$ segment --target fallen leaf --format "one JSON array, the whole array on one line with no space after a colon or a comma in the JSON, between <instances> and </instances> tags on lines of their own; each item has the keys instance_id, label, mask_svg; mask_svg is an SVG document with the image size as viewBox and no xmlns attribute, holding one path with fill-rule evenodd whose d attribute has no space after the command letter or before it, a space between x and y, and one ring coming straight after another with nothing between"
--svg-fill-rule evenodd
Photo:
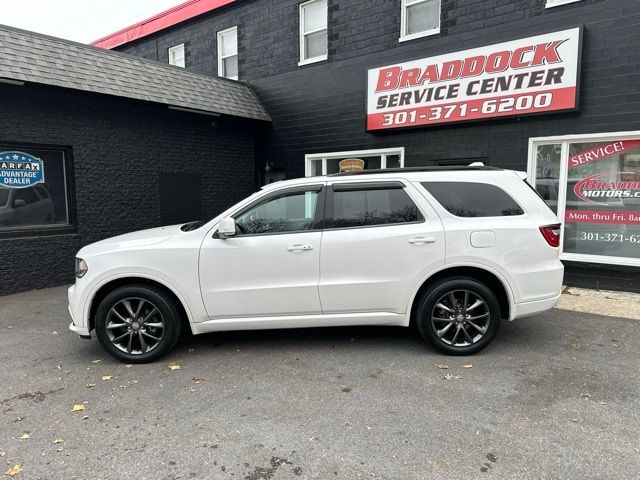
<instances>
[{"instance_id":1,"label":"fallen leaf","mask_svg":"<svg viewBox=\"0 0 640 480\"><path fill-rule=\"evenodd\" d=\"M83 404L74 404L72 408L72 412L84 411L85 409L85 405Z\"/></svg>"},{"instance_id":2,"label":"fallen leaf","mask_svg":"<svg viewBox=\"0 0 640 480\"><path fill-rule=\"evenodd\" d=\"M92 388L96 386L96 384L94 383L90 383L85 386L88 388Z\"/></svg>"},{"instance_id":3,"label":"fallen leaf","mask_svg":"<svg viewBox=\"0 0 640 480\"><path fill-rule=\"evenodd\" d=\"M448 369L450 368L446 365L441 364L437 364L436 367L436 368L441 369Z\"/></svg>"},{"instance_id":4,"label":"fallen leaf","mask_svg":"<svg viewBox=\"0 0 640 480\"><path fill-rule=\"evenodd\" d=\"M465 364L464 363L463 368L468 369L473 368L473 365L471 364Z\"/></svg>"},{"instance_id":5,"label":"fallen leaf","mask_svg":"<svg viewBox=\"0 0 640 480\"><path fill-rule=\"evenodd\" d=\"M193 380L196 384L202 384L200 383L204 382L204 378L194 377Z\"/></svg>"},{"instance_id":6,"label":"fallen leaf","mask_svg":"<svg viewBox=\"0 0 640 480\"><path fill-rule=\"evenodd\" d=\"M30 439L30 435L26 432L22 434L20 438L22 440Z\"/></svg>"},{"instance_id":7,"label":"fallen leaf","mask_svg":"<svg viewBox=\"0 0 640 480\"><path fill-rule=\"evenodd\" d=\"M96 364L101 362L103 360L101 359L97 359L95 360L94 360L90 363Z\"/></svg>"},{"instance_id":8,"label":"fallen leaf","mask_svg":"<svg viewBox=\"0 0 640 480\"><path fill-rule=\"evenodd\" d=\"M446 374L444 377L445 381L446 380L460 379L461 377L460 375L456 375Z\"/></svg>"},{"instance_id":9,"label":"fallen leaf","mask_svg":"<svg viewBox=\"0 0 640 480\"><path fill-rule=\"evenodd\" d=\"M176 364L170 364L169 367L171 371L180 370L181 368L181 366Z\"/></svg>"},{"instance_id":10,"label":"fallen leaf","mask_svg":"<svg viewBox=\"0 0 640 480\"><path fill-rule=\"evenodd\" d=\"M64 442L65 441L61 438L57 438L52 442L55 444L60 444Z\"/></svg>"},{"instance_id":11,"label":"fallen leaf","mask_svg":"<svg viewBox=\"0 0 640 480\"><path fill-rule=\"evenodd\" d=\"M21 466L17 464L13 464L15 465L9 467L5 472L5 475L10 476L14 476L21 472L22 470Z\"/></svg>"},{"instance_id":12,"label":"fallen leaf","mask_svg":"<svg viewBox=\"0 0 640 480\"><path fill-rule=\"evenodd\" d=\"M111 375L103 375L102 378L103 383L105 381L109 381L113 378L112 377Z\"/></svg>"},{"instance_id":13,"label":"fallen leaf","mask_svg":"<svg viewBox=\"0 0 640 480\"><path fill-rule=\"evenodd\" d=\"M581 399L587 399L591 398L591 394L584 392L581 395Z\"/></svg>"}]
</instances>

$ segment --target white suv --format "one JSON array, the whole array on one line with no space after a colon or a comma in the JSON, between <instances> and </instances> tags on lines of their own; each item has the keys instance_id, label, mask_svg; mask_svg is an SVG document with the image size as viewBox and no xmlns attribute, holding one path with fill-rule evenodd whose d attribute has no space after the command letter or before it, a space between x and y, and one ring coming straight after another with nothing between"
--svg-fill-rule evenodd
<instances>
[{"instance_id":1,"label":"white suv","mask_svg":"<svg viewBox=\"0 0 640 480\"><path fill-rule=\"evenodd\" d=\"M560 296L564 269L559 259L559 227L556 216L517 172L486 167L453 167L359 172L293 180L270 185L210 221L152 229L111 238L82 248L76 260L76 284L69 289L69 309L72 317L71 330L86 338L93 330L108 353L125 362L149 362L171 351L183 330L198 334L218 331L358 325L416 326L421 335L439 350L451 354L473 354L493 341L502 319L510 320L551 309Z\"/></svg>"}]
</instances>

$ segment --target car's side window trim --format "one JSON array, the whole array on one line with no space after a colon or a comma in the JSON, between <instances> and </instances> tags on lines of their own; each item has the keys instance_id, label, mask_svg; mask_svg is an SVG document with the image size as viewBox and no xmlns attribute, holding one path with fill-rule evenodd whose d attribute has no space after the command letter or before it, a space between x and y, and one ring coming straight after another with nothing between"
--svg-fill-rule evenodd
<instances>
[{"instance_id":1,"label":"car's side window trim","mask_svg":"<svg viewBox=\"0 0 640 480\"><path fill-rule=\"evenodd\" d=\"M391 227L418 224L427 223L427 217L420 206L407 190L407 185L399 181L382 181L378 182L370 182L338 183L327 186L324 214L324 231L348 230L355 229ZM421 218L417 221L356 226L346 227L333 227L334 205L334 192L373 190L380 190L383 189L403 189L410 200L416 207Z\"/></svg>"},{"instance_id":2,"label":"car's side window trim","mask_svg":"<svg viewBox=\"0 0 640 480\"><path fill-rule=\"evenodd\" d=\"M314 185L299 186L282 189L273 192L258 199L229 216L235 219L255 207L276 198L291 194L309 192L317 192L318 194L314 216L311 229L306 230L301 230L281 232L270 232L250 234L238 234L233 238L239 238L280 235L287 235L321 231L324 224L325 208L326 186L322 184L312 184ZM218 238L217 228L213 238Z\"/></svg>"}]
</instances>

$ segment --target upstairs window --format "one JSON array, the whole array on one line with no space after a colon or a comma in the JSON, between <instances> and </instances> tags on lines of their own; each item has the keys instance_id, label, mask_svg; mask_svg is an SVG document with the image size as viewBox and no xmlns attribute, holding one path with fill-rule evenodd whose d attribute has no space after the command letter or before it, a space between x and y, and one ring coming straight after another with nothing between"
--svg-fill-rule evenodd
<instances>
[{"instance_id":1,"label":"upstairs window","mask_svg":"<svg viewBox=\"0 0 640 480\"><path fill-rule=\"evenodd\" d=\"M401 34L400 41L405 41L440 33L440 22L441 0L402 0L401 27Z\"/></svg>"},{"instance_id":2,"label":"upstairs window","mask_svg":"<svg viewBox=\"0 0 640 480\"><path fill-rule=\"evenodd\" d=\"M234 80L239 80L238 53L238 48L237 27L233 27L217 33L218 45L218 76Z\"/></svg>"},{"instance_id":3,"label":"upstairs window","mask_svg":"<svg viewBox=\"0 0 640 480\"><path fill-rule=\"evenodd\" d=\"M504 190L491 184L467 182L425 182L421 185L450 213L458 217L495 217L524 215L523 209Z\"/></svg>"},{"instance_id":4,"label":"upstairs window","mask_svg":"<svg viewBox=\"0 0 640 480\"><path fill-rule=\"evenodd\" d=\"M327 60L328 56L328 5L327 0L314 0L300 4L300 65Z\"/></svg>"},{"instance_id":5,"label":"upstairs window","mask_svg":"<svg viewBox=\"0 0 640 480\"><path fill-rule=\"evenodd\" d=\"M169 49L169 64L180 67L185 68L185 44L180 44Z\"/></svg>"}]
</instances>

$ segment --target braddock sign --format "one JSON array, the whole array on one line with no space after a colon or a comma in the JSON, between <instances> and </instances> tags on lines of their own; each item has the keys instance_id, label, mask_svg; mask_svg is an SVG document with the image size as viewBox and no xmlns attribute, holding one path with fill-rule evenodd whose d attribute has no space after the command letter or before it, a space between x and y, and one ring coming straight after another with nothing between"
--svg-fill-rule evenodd
<instances>
[{"instance_id":1,"label":"braddock sign","mask_svg":"<svg viewBox=\"0 0 640 480\"><path fill-rule=\"evenodd\" d=\"M26 188L41 183L45 183L43 163L42 160L22 152L10 151L0 152L0 186L12 188Z\"/></svg>"},{"instance_id":2,"label":"braddock sign","mask_svg":"<svg viewBox=\"0 0 640 480\"><path fill-rule=\"evenodd\" d=\"M368 108L367 127L369 131L439 124L577 109L581 37L581 28L566 30L454 53L368 70Z\"/></svg>"}]
</instances>

